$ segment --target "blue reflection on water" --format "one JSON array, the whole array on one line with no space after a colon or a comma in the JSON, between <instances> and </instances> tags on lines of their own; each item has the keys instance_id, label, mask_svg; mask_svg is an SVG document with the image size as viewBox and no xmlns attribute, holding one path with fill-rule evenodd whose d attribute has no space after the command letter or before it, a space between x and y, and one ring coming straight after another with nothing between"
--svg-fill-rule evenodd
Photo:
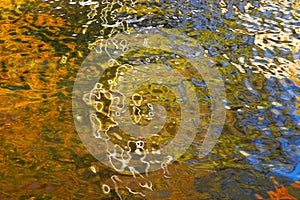
<instances>
[{"instance_id":1,"label":"blue reflection on water","mask_svg":"<svg viewBox=\"0 0 300 200\"><path fill-rule=\"evenodd\" d=\"M246 150L247 159L256 170L261 171L268 171L275 174L281 175L296 181L300 180L300 136L299 132L300 118L296 112L299 108L297 107L298 103L297 96L300 96L299 87L289 79L285 79L281 81L275 78L270 78L265 86L267 93L267 98L270 103L270 106L264 108L258 113L246 111L242 112L243 119L241 121L244 127L244 131L247 133L247 127L252 127L262 132L265 137L258 138L253 141L256 151L252 152ZM236 146L237 150L241 150L240 146ZM248 82L245 82L248 88L250 87Z\"/></svg>"}]
</instances>

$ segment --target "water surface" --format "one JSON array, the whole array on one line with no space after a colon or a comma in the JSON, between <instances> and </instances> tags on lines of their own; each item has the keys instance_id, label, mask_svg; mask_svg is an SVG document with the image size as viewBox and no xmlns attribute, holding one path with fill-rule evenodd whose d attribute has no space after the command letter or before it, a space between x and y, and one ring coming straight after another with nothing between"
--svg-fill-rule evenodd
<instances>
[{"instance_id":1,"label":"water surface","mask_svg":"<svg viewBox=\"0 0 300 200\"><path fill-rule=\"evenodd\" d=\"M67 0L47 1L18 0L1 2L0 17L0 47L1 51L0 98L1 170L0 199L119 199L118 194L125 199L252 199L260 197L266 199L290 195L296 197L300 196L299 188L300 174L300 131L300 57L300 23L300 1L274 1L262 0L234 1L200 0L178 1L72 1ZM151 173L147 179L153 183L153 190L141 187L138 183L145 183L144 179L121 174L102 164L87 151L76 132L72 116L72 89L77 72L85 58L100 40L109 38L120 32L134 30L142 27L162 27L172 30L178 30L182 35L195 39L203 48L204 52L216 62L215 68L219 71L226 86L227 102L223 103L226 108L226 123L216 146L207 157L199 160L197 150L202 138L198 136L186 153L177 161L168 167L170 178L164 176L162 170ZM110 191L107 195L103 191L104 184L110 187ZM275 191L282 185L287 188L287 192ZM202 87L199 81L191 81L195 87ZM142 193L132 194L129 189ZM99 68L91 67L96 73ZM117 191L113 179L118 185ZM156 52L148 52L150 56Z\"/></svg>"}]
</instances>

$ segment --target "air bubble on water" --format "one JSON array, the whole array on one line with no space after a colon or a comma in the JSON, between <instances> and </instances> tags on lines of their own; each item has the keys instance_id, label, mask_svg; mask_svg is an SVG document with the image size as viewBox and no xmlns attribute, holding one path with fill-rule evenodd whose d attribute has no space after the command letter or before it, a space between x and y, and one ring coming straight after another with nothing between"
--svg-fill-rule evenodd
<instances>
[{"instance_id":1,"label":"air bubble on water","mask_svg":"<svg viewBox=\"0 0 300 200\"><path fill-rule=\"evenodd\" d=\"M102 189L104 193L104 194L108 194L110 191L110 187L108 185L104 184L102 185Z\"/></svg>"},{"instance_id":2,"label":"air bubble on water","mask_svg":"<svg viewBox=\"0 0 300 200\"><path fill-rule=\"evenodd\" d=\"M93 166L91 166L90 169L93 173L97 173L96 168Z\"/></svg>"},{"instance_id":3,"label":"air bubble on water","mask_svg":"<svg viewBox=\"0 0 300 200\"><path fill-rule=\"evenodd\" d=\"M132 95L132 100L136 106L141 106L142 100L143 102L143 97L139 94L136 93Z\"/></svg>"},{"instance_id":4,"label":"air bubble on water","mask_svg":"<svg viewBox=\"0 0 300 200\"><path fill-rule=\"evenodd\" d=\"M96 83L95 88L98 89L102 89L102 86L104 86L100 83Z\"/></svg>"},{"instance_id":5,"label":"air bubble on water","mask_svg":"<svg viewBox=\"0 0 300 200\"><path fill-rule=\"evenodd\" d=\"M110 84L113 84L113 81L112 80L108 80L109 85Z\"/></svg>"},{"instance_id":6,"label":"air bubble on water","mask_svg":"<svg viewBox=\"0 0 300 200\"><path fill-rule=\"evenodd\" d=\"M147 103L148 108L153 111L153 105L149 103Z\"/></svg>"}]
</instances>

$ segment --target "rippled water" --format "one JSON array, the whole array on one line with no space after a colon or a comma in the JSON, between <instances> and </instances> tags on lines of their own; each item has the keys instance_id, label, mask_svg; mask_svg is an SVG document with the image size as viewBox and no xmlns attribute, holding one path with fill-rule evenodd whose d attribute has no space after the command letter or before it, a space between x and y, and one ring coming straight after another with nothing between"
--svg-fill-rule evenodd
<instances>
[{"instance_id":1,"label":"rippled water","mask_svg":"<svg viewBox=\"0 0 300 200\"><path fill-rule=\"evenodd\" d=\"M1 51L0 96L0 131L1 135L0 172L0 199L119 199L118 195L130 199L256 199L258 194L264 198L270 198L275 188L284 185L291 196L300 197L299 186L294 181L300 181L300 103L300 37L300 1L295 1L192 1L130 1L117 0L113 1L48 1L14 0L0 3L0 47ZM131 31L146 27L160 27L179 31L182 35L195 39L213 60L225 83L227 100L224 104L226 111L226 122L222 134L212 152L204 158L198 159L198 149L202 139L200 134L183 156L176 162L168 166L168 177L164 176L163 170L149 173L148 178L119 173L102 164L87 151L76 132L72 116L72 93L75 77L83 61L99 41L112 37L118 32ZM200 89L203 85L193 78L192 84ZM152 190L139 185L152 182ZM96 66L91 66L90 71L97 74L99 70ZM106 185L110 188L110 192L105 194ZM277 195L289 195L276 191Z\"/></svg>"}]
</instances>

